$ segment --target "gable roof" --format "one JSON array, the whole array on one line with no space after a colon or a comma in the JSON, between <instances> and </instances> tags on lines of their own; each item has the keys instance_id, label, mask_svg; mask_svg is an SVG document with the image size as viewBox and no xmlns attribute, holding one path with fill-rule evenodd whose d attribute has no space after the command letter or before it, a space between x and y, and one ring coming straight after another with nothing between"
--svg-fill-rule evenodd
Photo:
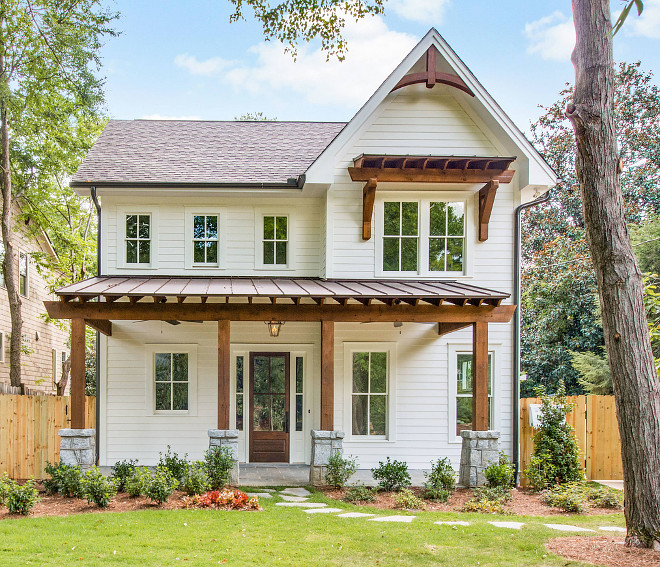
<instances>
[{"instance_id":1,"label":"gable roof","mask_svg":"<svg viewBox=\"0 0 660 567\"><path fill-rule=\"evenodd\" d=\"M307 180L312 183L327 183L334 168L333 160L347 146L403 77L424 57L429 47L435 46L439 53L438 67L456 74L475 96L457 91L456 97L459 102L472 110L484 124L500 141L507 140L506 151L511 155L519 155L516 165L520 178L520 189L530 184L548 188L556 183L556 174L550 166L510 118L485 89L465 64L434 27L429 31L411 51L314 162L306 172Z\"/></svg>"},{"instance_id":2,"label":"gable roof","mask_svg":"<svg viewBox=\"0 0 660 567\"><path fill-rule=\"evenodd\" d=\"M71 180L71 187L169 185L204 185L297 186L298 178L346 124L331 122L218 121L110 120Z\"/></svg>"}]
</instances>

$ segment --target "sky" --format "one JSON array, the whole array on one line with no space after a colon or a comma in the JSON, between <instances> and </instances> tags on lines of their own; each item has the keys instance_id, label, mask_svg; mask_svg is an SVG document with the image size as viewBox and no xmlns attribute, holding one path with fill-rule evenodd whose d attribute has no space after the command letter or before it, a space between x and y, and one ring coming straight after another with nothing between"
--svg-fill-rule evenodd
<instances>
[{"instance_id":1,"label":"sky","mask_svg":"<svg viewBox=\"0 0 660 567\"><path fill-rule=\"evenodd\" d=\"M518 1L506 0L388 0L384 15L348 23L345 32L349 47L345 62L329 61L314 42L300 47L296 62L277 41L265 42L260 24L251 19L229 23L233 5L227 0L110 0L108 6L122 14L114 25L121 35L107 40L102 49L108 116L117 119L182 119L231 120L245 113L256 112L281 120L348 121L423 36L434 26L523 132L552 104L566 84L573 81L574 70L569 59L575 40L569 0ZM622 31L615 37L615 60L620 61L641 61L643 70L660 72L660 0L645 0L645 10L640 18L633 11ZM615 16L625 4L622 0L610 0Z\"/></svg>"}]
</instances>

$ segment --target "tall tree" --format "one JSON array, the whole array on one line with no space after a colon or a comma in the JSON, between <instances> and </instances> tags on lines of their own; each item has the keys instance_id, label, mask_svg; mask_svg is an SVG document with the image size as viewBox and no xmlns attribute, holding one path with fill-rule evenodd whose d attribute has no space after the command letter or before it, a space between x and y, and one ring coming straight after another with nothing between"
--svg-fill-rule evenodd
<instances>
[{"instance_id":1,"label":"tall tree","mask_svg":"<svg viewBox=\"0 0 660 567\"><path fill-rule=\"evenodd\" d=\"M22 318L17 272L18 261L13 237L14 221L11 203L30 194L35 176L43 175L56 162L56 157L71 148L71 135L77 131L78 124L96 113L102 102L102 81L95 75L100 66L98 52L103 36L116 34L108 25L117 16L103 8L99 0L1 0L0 5L0 188L2 195L2 235L5 251L3 267L12 322L10 345L10 381L15 387L21 384L21 352Z\"/></svg>"},{"instance_id":2,"label":"tall tree","mask_svg":"<svg viewBox=\"0 0 660 567\"><path fill-rule=\"evenodd\" d=\"M660 464L660 385L654 363L642 294L643 289L642 276L628 235L620 179L621 170L614 115L614 69L609 0L572 0L576 39L572 60L575 68L575 87L573 101L566 107L566 114L574 129L577 147L576 169L581 191L586 235L598 284L604 334L615 396L621 442L626 505L625 513L627 527L626 546L653 547L660 550L660 493L657 486L657 476Z\"/></svg>"}]
</instances>

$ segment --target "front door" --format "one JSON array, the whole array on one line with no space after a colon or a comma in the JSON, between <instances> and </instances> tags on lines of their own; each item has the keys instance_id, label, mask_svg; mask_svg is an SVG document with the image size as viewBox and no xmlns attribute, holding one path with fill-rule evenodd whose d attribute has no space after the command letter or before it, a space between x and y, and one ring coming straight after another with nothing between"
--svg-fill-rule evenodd
<instances>
[{"instance_id":1,"label":"front door","mask_svg":"<svg viewBox=\"0 0 660 567\"><path fill-rule=\"evenodd\" d=\"M289 353L250 353L249 415L250 433L250 462L289 462Z\"/></svg>"}]
</instances>

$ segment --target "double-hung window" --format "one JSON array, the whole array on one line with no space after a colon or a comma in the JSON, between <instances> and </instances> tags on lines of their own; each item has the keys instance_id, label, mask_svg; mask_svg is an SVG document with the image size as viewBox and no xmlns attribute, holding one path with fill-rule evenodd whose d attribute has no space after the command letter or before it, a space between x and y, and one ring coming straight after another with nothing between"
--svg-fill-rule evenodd
<instances>
[{"instance_id":1,"label":"double-hung window","mask_svg":"<svg viewBox=\"0 0 660 567\"><path fill-rule=\"evenodd\" d=\"M127 214L125 217L125 242L126 264L151 264L151 259L152 237L151 214Z\"/></svg>"},{"instance_id":2,"label":"double-hung window","mask_svg":"<svg viewBox=\"0 0 660 567\"><path fill-rule=\"evenodd\" d=\"M455 433L458 438L462 430L471 430L473 422L473 407L472 368L473 354L470 352L455 352L455 358L453 362L455 365L456 393L456 416ZM493 392L493 352L489 352L488 361L488 404L489 428L493 427L493 406L492 402ZM452 357L450 357L450 365L452 362Z\"/></svg>"},{"instance_id":3,"label":"double-hung window","mask_svg":"<svg viewBox=\"0 0 660 567\"><path fill-rule=\"evenodd\" d=\"M464 264L465 238L465 207L463 202L429 202L429 219L430 223L429 238L429 272L462 272Z\"/></svg>"},{"instance_id":4,"label":"double-hung window","mask_svg":"<svg viewBox=\"0 0 660 567\"><path fill-rule=\"evenodd\" d=\"M263 218L263 265L273 265L286 266L288 262L288 253L289 235L288 216L266 215Z\"/></svg>"},{"instance_id":5,"label":"double-hung window","mask_svg":"<svg viewBox=\"0 0 660 567\"><path fill-rule=\"evenodd\" d=\"M219 245L218 230L219 223L218 215L209 215L197 214L193 216L193 265L218 265L218 243Z\"/></svg>"},{"instance_id":6,"label":"double-hung window","mask_svg":"<svg viewBox=\"0 0 660 567\"><path fill-rule=\"evenodd\" d=\"M353 352L352 357L352 436L376 436L383 437L387 436L388 412L388 352Z\"/></svg>"},{"instance_id":7,"label":"double-hung window","mask_svg":"<svg viewBox=\"0 0 660 567\"><path fill-rule=\"evenodd\" d=\"M19 252L19 292L22 296L27 297L28 295L28 269L29 263L28 254L24 252Z\"/></svg>"},{"instance_id":8,"label":"double-hung window","mask_svg":"<svg viewBox=\"0 0 660 567\"><path fill-rule=\"evenodd\" d=\"M417 273L418 267L419 233L419 202L384 202L384 208L383 259L383 270L398 272L402 271L407 272L412 271Z\"/></svg>"},{"instance_id":9,"label":"double-hung window","mask_svg":"<svg viewBox=\"0 0 660 567\"><path fill-rule=\"evenodd\" d=\"M184 352L155 352L154 357L155 411L187 411L189 407L189 354Z\"/></svg>"}]
</instances>

